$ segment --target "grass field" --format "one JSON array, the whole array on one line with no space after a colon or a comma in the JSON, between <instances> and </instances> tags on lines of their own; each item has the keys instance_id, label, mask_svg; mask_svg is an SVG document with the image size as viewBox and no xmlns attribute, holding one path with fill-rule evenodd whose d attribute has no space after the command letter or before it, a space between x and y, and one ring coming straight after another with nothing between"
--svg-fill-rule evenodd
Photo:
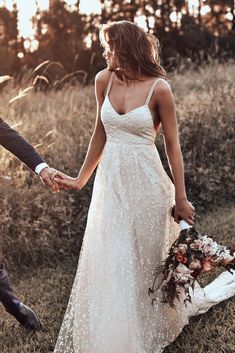
<instances>
[{"instance_id":1,"label":"grass field","mask_svg":"<svg viewBox=\"0 0 235 353\"><path fill-rule=\"evenodd\" d=\"M30 336L0 307L0 353L42 353L52 352L63 316L75 273L92 190L93 177L81 192L64 192L54 195L42 185L39 179L17 160L3 149L0 158L0 175L10 177L9 181L0 180L1 215L0 224L1 240L0 238L1 251L15 287L22 301L35 308L43 322L43 330ZM234 198L232 190L233 159L232 152L235 91L233 80L235 76L235 63L219 65L215 63L196 72L191 71L171 76L173 92L175 97L180 137L185 164L186 187L189 198L195 204L197 215L196 224L206 232L225 244L230 245L234 242L235 209L232 205ZM27 96L9 105L9 100L17 94L19 88L10 83L1 91L1 116L30 140L50 165L73 175L78 172L84 158L94 124L96 110L93 87L68 87L56 92L29 92ZM176 341L166 348L165 353L235 353L235 297L212 308L208 313L192 318ZM161 131L156 142L167 171L163 147ZM202 285L211 279L218 271L207 278L202 278Z\"/></svg>"}]
</instances>

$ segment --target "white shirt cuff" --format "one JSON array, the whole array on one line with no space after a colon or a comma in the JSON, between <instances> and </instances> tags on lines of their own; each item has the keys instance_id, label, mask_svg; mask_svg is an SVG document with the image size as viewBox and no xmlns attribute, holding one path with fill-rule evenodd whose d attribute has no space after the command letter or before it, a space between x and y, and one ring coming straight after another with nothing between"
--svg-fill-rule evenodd
<instances>
[{"instance_id":1,"label":"white shirt cuff","mask_svg":"<svg viewBox=\"0 0 235 353\"><path fill-rule=\"evenodd\" d=\"M49 166L45 163L40 163L40 164L36 166L35 171L35 173L39 175L42 170L47 167Z\"/></svg>"}]
</instances>

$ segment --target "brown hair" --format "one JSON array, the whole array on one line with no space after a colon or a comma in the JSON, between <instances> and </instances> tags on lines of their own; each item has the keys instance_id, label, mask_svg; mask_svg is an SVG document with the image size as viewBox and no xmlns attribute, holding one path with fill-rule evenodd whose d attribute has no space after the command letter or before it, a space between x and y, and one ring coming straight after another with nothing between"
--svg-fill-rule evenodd
<instances>
[{"instance_id":1,"label":"brown hair","mask_svg":"<svg viewBox=\"0 0 235 353\"><path fill-rule=\"evenodd\" d=\"M110 71L115 71L119 77L119 78L123 80L123 75L128 79L132 80L136 79L140 80L141 76L153 76L166 78L166 71L160 64L160 60L159 56L160 50L160 44L158 38L151 34L146 32L136 24L129 21L123 20L121 21L116 21L105 24L102 25L99 33L99 37L101 44L104 48L109 46L114 55L114 64ZM131 77L126 73L130 70L133 74Z\"/></svg>"}]
</instances>

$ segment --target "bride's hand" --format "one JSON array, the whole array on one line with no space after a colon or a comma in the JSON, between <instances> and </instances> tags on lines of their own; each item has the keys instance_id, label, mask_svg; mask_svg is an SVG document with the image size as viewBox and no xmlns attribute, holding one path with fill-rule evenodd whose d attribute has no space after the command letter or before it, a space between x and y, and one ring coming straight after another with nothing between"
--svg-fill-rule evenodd
<instances>
[{"instance_id":1,"label":"bride's hand","mask_svg":"<svg viewBox=\"0 0 235 353\"><path fill-rule=\"evenodd\" d=\"M66 174L59 171L57 171L53 174L53 178L59 186L60 188L67 189L72 189L81 190L84 185L78 177L76 178L71 177Z\"/></svg>"},{"instance_id":2,"label":"bride's hand","mask_svg":"<svg viewBox=\"0 0 235 353\"><path fill-rule=\"evenodd\" d=\"M194 221L195 209L191 202L190 202L186 199L182 199L184 200L177 200L175 206L174 219L178 224L180 220L181 219L185 220L188 224L193 225L194 225Z\"/></svg>"}]
</instances>

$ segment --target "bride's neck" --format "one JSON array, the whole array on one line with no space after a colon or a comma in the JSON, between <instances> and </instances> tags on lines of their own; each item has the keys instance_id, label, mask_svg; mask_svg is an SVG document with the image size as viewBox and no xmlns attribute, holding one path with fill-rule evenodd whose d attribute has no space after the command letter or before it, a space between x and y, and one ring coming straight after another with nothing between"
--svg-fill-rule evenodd
<instances>
[{"instance_id":1,"label":"bride's neck","mask_svg":"<svg viewBox=\"0 0 235 353\"><path fill-rule=\"evenodd\" d=\"M120 71L118 75L117 75L120 81L122 81L124 84L129 85L136 82L147 80L150 77L146 76L142 75L143 76L139 76L137 72L130 69L126 70L126 75L125 75Z\"/></svg>"}]
</instances>

